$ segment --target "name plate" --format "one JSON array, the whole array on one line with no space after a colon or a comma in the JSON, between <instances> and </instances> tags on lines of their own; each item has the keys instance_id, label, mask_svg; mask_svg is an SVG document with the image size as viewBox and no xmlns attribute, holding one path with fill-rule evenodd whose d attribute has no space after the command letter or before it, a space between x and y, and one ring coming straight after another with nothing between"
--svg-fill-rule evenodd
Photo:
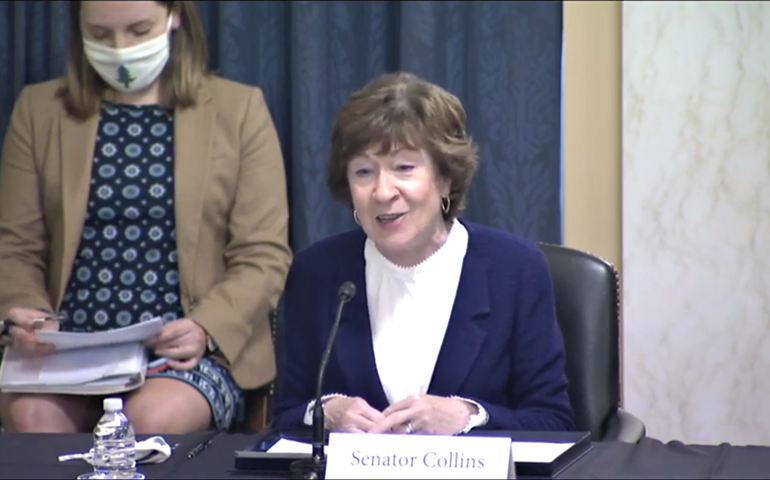
<instances>
[{"instance_id":1,"label":"name plate","mask_svg":"<svg viewBox=\"0 0 770 480\"><path fill-rule=\"evenodd\" d=\"M326 479L473 479L503 479L516 478L511 458L511 439L502 437L440 436L427 435L365 434L330 433L327 453Z\"/></svg>"}]
</instances>

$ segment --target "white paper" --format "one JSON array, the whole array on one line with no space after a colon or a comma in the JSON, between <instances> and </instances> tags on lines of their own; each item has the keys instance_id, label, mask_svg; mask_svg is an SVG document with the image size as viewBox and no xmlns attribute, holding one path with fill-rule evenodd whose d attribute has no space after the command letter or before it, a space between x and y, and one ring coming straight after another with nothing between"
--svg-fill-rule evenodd
<instances>
[{"instance_id":1,"label":"white paper","mask_svg":"<svg viewBox=\"0 0 770 480\"><path fill-rule=\"evenodd\" d=\"M110 383L114 377L122 377L140 372L145 355L145 347L139 343L135 342L127 344L63 351L47 357L39 376L40 383L47 385L68 385L95 382L105 382Z\"/></svg>"},{"instance_id":2,"label":"white paper","mask_svg":"<svg viewBox=\"0 0 770 480\"><path fill-rule=\"evenodd\" d=\"M555 460L558 456L567 451L574 443L557 443L535 442L518 442L514 441L511 447L513 462L536 463L550 463Z\"/></svg>"},{"instance_id":3,"label":"white paper","mask_svg":"<svg viewBox=\"0 0 770 480\"><path fill-rule=\"evenodd\" d=\"M54 344L57 350L64 350L136 342L142 342L159 333L163 326L163 321L159 316L153 319L126 327L104 331L87 333L67 332L47 330L39 330L35 333L39 341Z\"/></svg>"},{"instance_id":4,"label":"white paper","mask_svg":"<svg viewBox=\"0 0 770 480\"><path fill-rule=\"evenodd\" d=\"M312 445L309 443L300 442L281 438L271 447L267 451L267 453L286 454L305 454L309 455L312 454ZM325 447L325 452L328 452L328 447Z\"/></svg>"},{"instance_id":5,"label":"white paper","mask_svg":"<svg viewBox=\"0 0 770 480\"><path fill-rule=\"evenodd\" d=\"M43 357L32 358L23 356L11 348L6 356L3 368L3 384L20 386L25 385L77 385L95 382L101 384L125 383L125 376L135 374L141 371L146 355L144 345L136 343L62 351L58 351Z\"/></svg>"},{"instance_id":6,"label":"white paper","mask_svg":"<svg viewBox=\"0 0 770 480\"><path fill-rule=\"evenodd\" d=\"M514 462L539 463L550 463L571 447L573 443L522 442L513 441L511 448L512 455ZM269 449L266 453L297 454L312 454L312 445L308 443L284 439L282 438ZM329 450L327 446L324 450L328 453Z\"/></svg>"}]
</instances>

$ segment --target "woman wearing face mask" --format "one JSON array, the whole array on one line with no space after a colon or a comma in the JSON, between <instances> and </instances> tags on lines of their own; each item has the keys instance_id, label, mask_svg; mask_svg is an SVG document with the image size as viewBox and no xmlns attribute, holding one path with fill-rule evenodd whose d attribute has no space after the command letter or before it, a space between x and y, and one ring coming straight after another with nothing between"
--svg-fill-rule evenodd
<instances>
[{"instance_id":1,"label":"woman wearing face mask","mask_svg":"<svg viewBox=\"0 0 770 480\"><path fill-rule=\"evenodd\" d=\"M327 178L333 196L350 206L360 228L325 239L297 254L290 270L285 291L286 368L279 373L280 385L275 403L275 425L288 428L311 424L318 365L337 309L337 292L343 282L352 281L359 291L344 308L334 348L325 376L323 407L329 427L334 431L457 434L476 428L514 430L570 430L574 428L564 369L565 357L562 337L556 320L552 285L545 257L535 244L509 233L458 220L477 162L475 146L466 132L464 109L457 98L439 87L408 74L389 74L377 79L352 95L338 114L332 136Z\"/></svg>"},{"instance_id":2,"label":"woman wearing face mask","mask_svg":"<svg viewBox=\"0 0 770 480\"><path fill-rule=\"evenodd\" d=\"M208 75L205 37L193 2L132 1L128 2L72 1L69 12L70 41L66 77L25 88L15 106L0 162L0 308L14 346L32 355L46 355L52 348L35 340L36 320L60 311L67 321L49 322L43 327L86 332L122 327L156 317L167 320L160 334L147 342L151 359L166 363L149 376L144 386L126 395L126 410L138 433L181 433L212 428L227 430L243 416L244 390L262 386L274 379L275 365L268 318L281 293L291 256L287 241L288 216L283 163L278 139L261 90ZM0 417L7 432L70 432L91 430L101 414L100 399L91 397L0 393Z\"/></svg>"}]
</instances>

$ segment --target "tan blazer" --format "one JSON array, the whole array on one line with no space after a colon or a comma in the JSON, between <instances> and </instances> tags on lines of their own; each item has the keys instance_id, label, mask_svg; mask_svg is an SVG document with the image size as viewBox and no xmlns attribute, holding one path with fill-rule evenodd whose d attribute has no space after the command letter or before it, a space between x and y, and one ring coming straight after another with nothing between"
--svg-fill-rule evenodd
<instances>
[{"instance_id":1,"label":"tan blazer","mask_svg":"<svg viewBox=\"0 0 770 480\"><path fill-rule=\"evenodd\" d=\"M237 383L244 389L258 388L275 378L275 361L268 315L277 305L292 257L288 242L288 209L284 166L278 138L260 89L211 76L202 87L196 108L175 111L175 209L182 306L186 315L200 323L219 346ZM68 116L55 94L61 79L25 87L14 109L0 159L0 315L4 317L12 306L59 310L84 226L99 115L81 123Z\"/></svg>"}]
</instances>

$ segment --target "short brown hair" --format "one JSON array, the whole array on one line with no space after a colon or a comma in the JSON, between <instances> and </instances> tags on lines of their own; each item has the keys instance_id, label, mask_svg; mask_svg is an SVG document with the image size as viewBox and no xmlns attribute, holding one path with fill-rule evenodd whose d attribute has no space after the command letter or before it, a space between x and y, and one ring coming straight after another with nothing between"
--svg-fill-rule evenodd
<instances>
[{"instance_id":1,"label":"short brown hair","mask_svg":"<svg viewBox=\"0 0 770 480\"><path fill-rule=\"evenodd\" d=\"M331 141L331 151L327 167L327 183L334 198L350 206L352 202L347 173L348 164L355 157L376 145L380 146L379 154L385 154L397 148L424 149L429 155L439 175L450 182L450 209L444 216L447 221L456 217L465 207L465 196L478 164L477 150L466 130L466 113L458 98L440 87L408 73L401 72L382 75L351 95L347 102L337 114Z\"/></svg>"},{"instance_id":2,"label":"short brown hair","mask_svg":"<svg viewBox=\"0 0 770 480\"><path fill-rule=\"evenodd\" d=\"M194 106L198 87L203 79L208 73L208 53L205 34L196 8L193 1L156 1L170 11L176 10L180 16L181 23L174 36L170 58L161 75L161 101L164 106L171 109L178 107L184 108ZM97 113L101 101L108 86L90 64L84 52L80 17L82 2L71 0L69 4L69 14L66 82L57 93L62 100L69 114L80 119L85 119Z\"/></svg>"}]
</instances>

